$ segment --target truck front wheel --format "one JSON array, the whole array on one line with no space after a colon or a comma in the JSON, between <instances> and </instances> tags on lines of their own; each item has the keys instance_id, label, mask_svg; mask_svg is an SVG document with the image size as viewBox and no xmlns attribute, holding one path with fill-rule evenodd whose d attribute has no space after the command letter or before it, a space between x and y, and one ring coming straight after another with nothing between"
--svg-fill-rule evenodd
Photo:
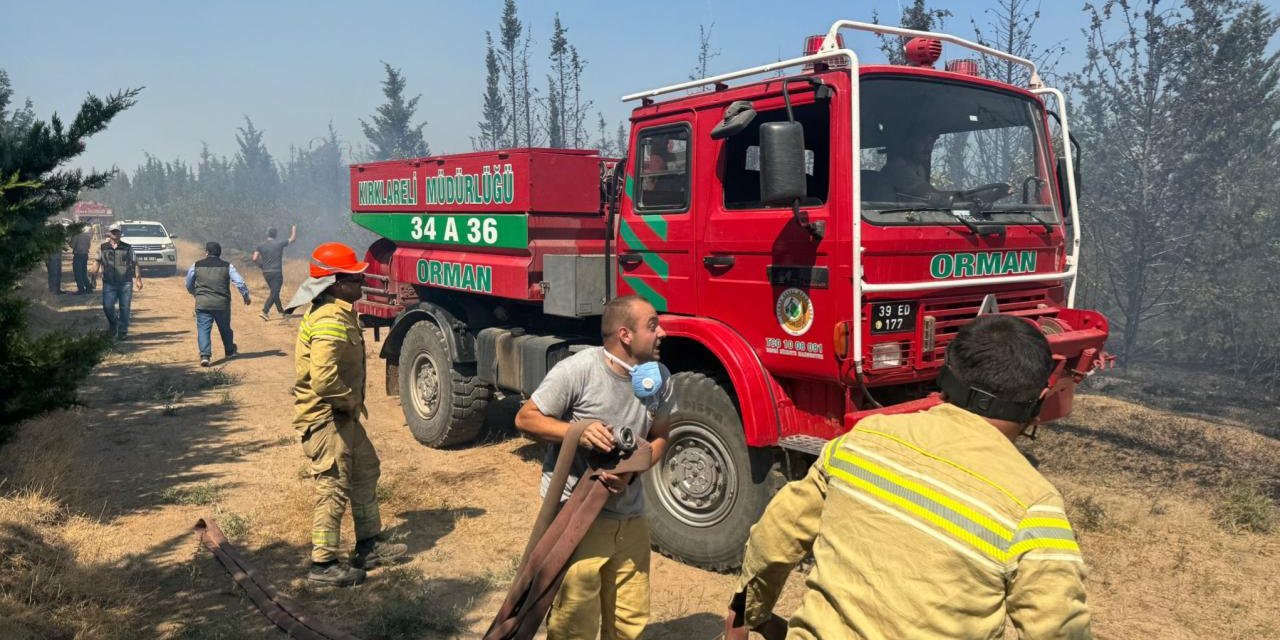
<instances>
[{"instance_id":1,"label":"truck front wheel","mask_svg":"<svg viewBox=\"0 0 1280 640\"><path fill-rule=\"evenodd\" d=\"M491 389L476 379L474 364L454 364L445 338L440 328L431 321L422 321L413 325L405 335L399 354L399 384L401 405L411 432L419 442L432 447L444 447L468 442L477 435L483 422L485 408L491 396Z\"/></svg>"},{"instance_id":2,"label":"truck front wheel","mask_svg":"<svg viewBox=\"0 0 1280 640\"><path fill-rule=\"evenodd\" d=\"M694 372L683 372L673 376L671 382L677 405L664 458L643 477L653 542L658 550L685 563L716 571L731 571L739 566L750 528L759 518L774 493L784 482L775 466L772 451L747 447L740 417L726 387L707 375Z\"/></svg>"}]
</instances>

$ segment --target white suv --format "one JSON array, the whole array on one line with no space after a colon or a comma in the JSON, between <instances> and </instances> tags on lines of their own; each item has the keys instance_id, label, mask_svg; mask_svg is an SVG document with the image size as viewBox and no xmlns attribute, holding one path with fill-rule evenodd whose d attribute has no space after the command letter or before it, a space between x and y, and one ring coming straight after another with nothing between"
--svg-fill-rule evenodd
<instances>
[{"instance_id":1,"label":"white suv","mask_svg":"<svg viewBox=\"0 0 1280 640\"><path fill-rule=\"evenodd\" d=\"M144 270L153 270L164 276L174 276L177 271L177 262L176 249L172 240L173 236L168 233L162 223L154 221L125 220L120 222L123 240L133 246L140 268Z\"/></svg>"}]
</instances>

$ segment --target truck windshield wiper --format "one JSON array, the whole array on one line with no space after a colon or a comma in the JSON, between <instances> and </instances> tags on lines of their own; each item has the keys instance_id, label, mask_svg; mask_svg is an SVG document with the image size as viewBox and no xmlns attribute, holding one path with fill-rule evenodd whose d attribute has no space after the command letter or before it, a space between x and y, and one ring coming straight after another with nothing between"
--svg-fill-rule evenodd
<instances>
[{"instance_id":1,"label":"truck windshield wiper","mask_svg":"<svg viewBox=\"0 0 1280 640\"><path fill-rule=\"evenodd\" d=\"M1054 225L1050 222L1041 218L1032 210L1008 210L992 211L988 210L983 213L1012 214L1021 214L1029 216L1033 221L1043 227L1047 235L1053 232Z\"/></svg>"},{"instance_id":2,"label":"truck windshield wiper","mask_svg":"<svg viewBox=\"0 0 1280 640\"><path fill-rule=\"evenodd\" d=\"M985 235L982 230L967 216L958 213L952 208L927 205L921 205L919 206L905 207L881 210L878 212L884 214L910 212L942 212L951 216L970 230L973 234L978 236Z\"/></svg>"}]
</instances>

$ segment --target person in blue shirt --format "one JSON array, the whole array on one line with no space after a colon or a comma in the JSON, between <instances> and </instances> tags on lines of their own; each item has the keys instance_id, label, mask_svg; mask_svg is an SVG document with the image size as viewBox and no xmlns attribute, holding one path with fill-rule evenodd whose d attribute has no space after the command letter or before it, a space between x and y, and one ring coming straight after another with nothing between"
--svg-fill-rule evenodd
<instances>
[{"instance_id":1,"label":"person in blue shirt","mask_svg":"<svg viewBox=\"0 0 1280 640\"><path fill-rule=\"evenodd\" d=\"M189 269L186 276L186 288L194 296L199 350L201 366L209 367L212 354L210 338L212 325L216 323L223 343L226 358L232 358L237 352L230 321L231 307L230 286L234 285L241 295L246 306L251 303L250 293L244 280L233 265L220 258L221 246L216 242L207 242L206 247L206 257L194 263Z\"/></svg>"}]
</instances>

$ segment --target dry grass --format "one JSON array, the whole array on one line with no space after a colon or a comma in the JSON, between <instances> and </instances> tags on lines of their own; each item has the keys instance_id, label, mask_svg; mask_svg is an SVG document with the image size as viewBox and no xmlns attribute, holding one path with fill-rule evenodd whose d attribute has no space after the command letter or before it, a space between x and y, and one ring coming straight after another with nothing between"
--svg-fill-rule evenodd
<instances>
[{"instance_id":1,"label":"dry grass","mask_svg":"<svg viewBox=\"0 0 1280 640\"><path fill-rule=\"evenodd\" d=\"M70 514L50 494L22 489L0 498L0 637L10 639L33 638L116 638L133 636L135 613L144 606L144 598L135 587L140 575L122 571L119 565L94 554L95 545L90 541L102 534L103 525L87 518Z\"/></svg>"},{"instance_id":2,"label":"dry grass","mask_svg":"<svg viewBox=\"0 0 1280 640\"><path fill-rule=\"evenodd\" d=\"M120 571L116 559L108 554L103 540L107 527L94 518L74 513L63 501L81 493L87 460L82 455L86 428L81 411L62 411L24 423L11 443L6 445L0 472L0 577L0 638L112 638L129 636L130 622L144 601L134 588L138 576Z\"/></svg>"},{"instance_id":3,"label":"dry grass","mask_svg":"<svg viewBox=\"0 0 1280 640\"><path fill-rule=\"evenodd\" d=\"M1280 413L1274 400L1254 398L1230 402L1230 384L1176 371L1119 371L1098 380L1108 396L1082 394L1071 417L1042 430L1042 437L1027 449L1038 459L1041 471L1063 491L1090 569L1087 585L1097 636L1109 638L1273 638L1280 615L1280 538L1274 530L1274 496L1280 493Z\"/></svg>"}]
</instances>

